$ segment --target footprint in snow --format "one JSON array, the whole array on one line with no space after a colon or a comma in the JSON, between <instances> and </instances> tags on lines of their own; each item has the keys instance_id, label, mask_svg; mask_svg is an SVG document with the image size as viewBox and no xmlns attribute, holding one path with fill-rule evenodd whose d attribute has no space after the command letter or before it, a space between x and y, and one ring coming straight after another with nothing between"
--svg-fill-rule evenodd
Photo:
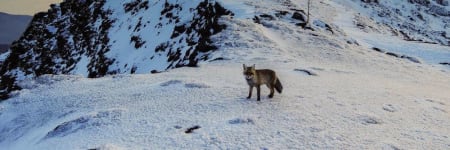
<instances>
[{"instance_id":1,"label":"footprint in snow","mask_svg":"<svg viewBox=\"0 0 450 150\"><path fill-rule=\"evenodd\" d=\"M382 108L383 108L383 110L390 112L397 112L398 110L398 108L397 108L391 104L384 104Z\"/></svg>"},{"instance_id":2,"label":"footprint in snow","mask_svg":"<svg viewBox=\"0 0 450 150\"><path fill-rule=\"evenodd\" d=\"M337 73L348 74L354 74L355 72L350 71L346 71L335 69L331 69L331 71L333 71Z\"/></svg>"},{"instance_id":3,"label":"footprint in snow","mask_svg":"<svg viewBox=\"0 0 450 150\"><path fill-rule=\"evenodd\" d=\"M443 105L445 105L445 103L437 101L430 99L426 99L425 101L438 104Z\"/></svg>"},{"instance_id":4,"label":"footprint in snow","mask_svg":"<svg viewBox=\"0 0 450 150\"><path fill-rule=\"evenodd\" d=\"M439 111L445 113L449 113L444 109L438 107L444 106L446 105L445 103L438 101L430 99L425 99L426 102L433 103L431 104L435 106L430 107L434 110ZM415 102L419 103L418 101Z\"/></svg>"},{"instance_id":5,"label":"footprint in snow","mask_svg":"<svg viewBox=\"0 0 450 150\"><path fill-rule=\"evenodd\" d=\"M433 109L444 113L449 113L445 110L437 107L433 107Z\"/></svg>"},{"instance_id":6,"label":"footprint in snow","mask_svg":"<svg viewBox=\"0 0 450 150\"><path fill-rule=\"evenodd\" d=\"M186 83L183 85L187 88L209 88L210 86L203 83ZM159 85L163 87L174 85L184 83L180 80L171 80L164 82Z\"/></svg>"},{"instance_id":7,"label":"footprint in snow","mask_svg":"<svg viewBox=\"0 0 450 150\"><path fill-rule=\"evenodd\" d=\"M391 144L387 144L381 149L392 150L399 150L401 149Z\"/></svg>"},{"instance_id":8,"label":"footprint in snow","mask_svg":"<svg viewBox=\"0 0 450 150\"><path fill-rule=\"evenodd\" d=\"M119 117L123 115L121 114L125 111L121 109L110 109L112 110L101 111L82 116L57 124L53 129L49 131L45 137L42 139L46 139L56 137L63 137L77 132L85 129L92 128L96 128L105 126L109 126L114 124L120 122Z\"/></svg>"},{"instance_id":9,"label":"footprint in snow","mask_svg":"<svg viewBox=\"0 0 450 150\"><path fill-rule=\"evenodd\" d=\"M160 86L164 86L163 87L171 85L183 83L182 82L181 80L169 80L169 81L161 83Z\"/></svg>"},{"instance_id":10,"label":"footprint in snow","mask_svg":"<svg viewBox=\"0 0 450 150\"><path fill-rule=\"evenodd\" d=\"M236 118L236 119L229 120L228 123L231 124L254 124L254 123L253 119L248 118L244 119L240 118Z\"/></svg>"},{"instance_id":11,"label":"footprint in snow","mask_svg":"<svg viewBox=\"0 0 450 150\"><path fill-rule=\"evenodd\" d=\"M321 71L325 71L325 69L317 67L311 67L312 70Z\"/></svg>"},{"instance_id":12,"label":"footprint in snow","mask_svg":"<svg viewBox=\"0 0 450 150\"><path fill-rule=\"evenodd\" d=\"M208 88L211 86L201 83L186 83L185 86L187 88Z\"/></svg>"},{"instance_id":13,"label":"footprint in snow","mask_svg":"<svg viewBox=\"0 0 450 150\"><path fill-rule=\"evenodd\" d=\"M382 122L382 120L372 116L364 115L359 116L357 117L358 121L365 125L377 124L381 124Z\"/></svg>"},{"instance_id":14,"label":"footprint in snow","mask_svg":"<svg viewBox=\"0 0 450 150\"><path fill-rule=\"evenodd\" d=\"M323 129L316 127L310 127L306 129L307 131L314 132L319 132L323 131Z\"/></svg>"}]
</instances>

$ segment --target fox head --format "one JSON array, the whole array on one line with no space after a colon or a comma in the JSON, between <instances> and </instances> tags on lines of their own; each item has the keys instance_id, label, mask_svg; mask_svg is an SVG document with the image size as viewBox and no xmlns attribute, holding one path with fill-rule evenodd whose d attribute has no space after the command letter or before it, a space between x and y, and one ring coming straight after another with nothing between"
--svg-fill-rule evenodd
<instances>
[{"instance_id":1,"label":"fox head","mask_svg":"<svg viewBox=\"0 0 450 150\"><path fill-rule=\"evenodd\" d=\"M255 63L253 66L249 66L249 67L244 64L243 65L243 75L244 75L246 80L250 80L253 79L256 74Z\"/></svg>"}]
</instances>

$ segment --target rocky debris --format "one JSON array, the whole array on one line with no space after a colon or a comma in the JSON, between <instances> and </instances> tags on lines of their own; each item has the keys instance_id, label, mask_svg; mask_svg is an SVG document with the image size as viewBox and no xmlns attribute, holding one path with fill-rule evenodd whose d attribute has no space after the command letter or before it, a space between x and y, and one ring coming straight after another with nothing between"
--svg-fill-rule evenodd
<instances>
[{"instance_id":1,"label":"rocky debris","mask_svg":"<svg viewBox=\"0 0 450 150\"><path fill-rule=\"evenodd\" d=\"M380 48L374 47L373 46L372 50L382 53L386 54L386 55L398 58L406 59L412 62L417 63L422 63L421 60L415 57L404 55L399 54L392 52L388 52L385 50Z\"/></svg>"},{"instance_id":2,"label":"rocky debris","mask_svg":"<svg viewBox=\"0 0 450 150\"><path fill-rule=\"evenodd\" d=\"M294 69L294 71L302 72L306 74L306 75L313 76L318 76L316 73L306 69Z\"/></svg>"},{"instance_id":3,"label":"rocky debris","mask_svg":"<svg viewBox=\"0 0 450 150\"><path fill-rule=\"evenodd\" d=\"M187 134L193 133L193 131L201 128L199 125L195 125L195 126L189 128L184 132Z\"/></svg>"}]
</instances>

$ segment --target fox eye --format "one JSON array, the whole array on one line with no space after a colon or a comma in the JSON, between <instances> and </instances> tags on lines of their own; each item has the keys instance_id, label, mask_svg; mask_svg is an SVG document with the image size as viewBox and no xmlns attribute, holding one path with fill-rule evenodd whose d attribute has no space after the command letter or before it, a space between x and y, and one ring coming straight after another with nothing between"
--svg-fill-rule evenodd
<instances>
[{"instance_id":1,"label":"fox eye","mask_svg":"<svg viewBox=\"0 0 450 150\"><path fill-rule=\"evenodd\" d=\"M245 75L250 76L254 74L250 72L246 72Z\"/></svg>"}]
</instances>

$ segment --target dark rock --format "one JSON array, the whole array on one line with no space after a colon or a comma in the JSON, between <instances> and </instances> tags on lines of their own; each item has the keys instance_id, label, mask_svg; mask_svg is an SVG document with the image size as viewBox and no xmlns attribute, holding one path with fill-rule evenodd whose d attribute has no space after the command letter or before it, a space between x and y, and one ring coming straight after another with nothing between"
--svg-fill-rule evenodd
<instances>
[{"instance_id":1,"label":"dark rock","mask_svg":"<svg viewBox=\"0 0 450 150\"><path fill-rule=\"evenodd\" d=\"M127 3L124 4L124 9L126 13L127 11L127 13L131 11L131 12L133 15L137 13L141 9L148 9L149 7L148 5L149 1L135 0L134 1Z\"/></svg>"},{"instance_id":2,"label":"dark rock","mask_svg":"<svg viewBox=\"0 0 450 150\"><path fill-rule=\"evenodd\" d=\"M373 3L377 4L380 2L377 0L361 0L362 2L367 3Z\"/></svg>"},{"instance_id":3,"label":"dark rock","mask_svg":"<svg viewBox=\"0 0 450 150\"><path fill-rule=\"evenodd\" d=\"M191 127L186 130L185 133L188 134L192 133L194 132L192 131L202 128L198 125Z\"/></svg>"},{"instance_id":4,"label":"dark rock","mask_svg":"<svg viewBox=\"0 0 450 150\"><path fill-rule=\"evenodd\" d=\"M292 16L292 18L303 22L306 22L307 18L307 17L304 13L294 12Z\"/></svg>"},{"instance_id":5,"label":"dark rock","mask_svg":"<svg viewBox=\"0 0 450 150\"><path fill-rule=\"evenodd\" d=\"M217 61L226 60L230 60L232 59L222 57L218 57L216 58L215 58L209 61L210 62Z\"/></svg>"},{"instance_id":6,"label":"dark rock","mask_svg":"<svg viewBox=\"0 0 450 150\"><path fill-rule=\"evenodd\" d=\"M145 41L144 41L140 38L142 37L136 36L132 36L130 40L131 43L134 43L134 47L137 49L142 47L142 45L143 45L147 42Z\"/></svg>"},{"instance_id":7,"label":"dark rock","mask_svg":"<svg viewBox=\"0 0 450 150\"><path fill-rule=\"evenodd\" d=\"M275 14L276 17L280 18L287 15L288 14L290 13L287 11L277 11Z\"/></svg>"},{"instance_id":8,"label":"dark rock","mask_svg":"<svg viewBox=\"0 0 450 150\"><path fill-rule=\"evenodd\" d=\"M430 4L430 0L409 0L407 1L413 4L415 3L418 4L426 6Z\"/></svg>"},{"instance_id":9,"label":"dark rock","mask_svg":"<svg viewBox=\"0 0 450 150\"><path fill-rule=\"evenodd\" d=\"M442 62L438 64L445 65L450 65L450 62Z\"/></svg>"},{"instance_id":10,"label":"dark rock","mask_svg":"<svg viewBox=\"0 0 450 150\"><path fill-rule=\"evenodd\" d=\"M156 54L158 52L162 52L166 51L167 47L168 49L169 43L170 42L164 42L166 43L162 43L157 46L156 46L155 50Z\"/></svg>"},{"instance_id":11,"label":"dark rock","mask_svg":"<svg viewBox=\"0 0 450 150\"><path fill-rule=\"evenodd\" d=\"M258 16L254 16L253 21L255 22L253 23L261 24L261 20Z\"/></svg>"},{"instance_id":12,"label":"dark rock","mask_svg":"<svg viewBox=\"0 0 450 150\"><path fill-rule=\"evenodd\" d=\"M303 23L296 23L295 25L299 26L303 28L306 28L307 23L305 22L301 22Z\"/></svg>"},{"instance_id":13,"label":"dark rock","mask_svg":"<svg viewBox=\"0 0 450 150\"><path fill-rule=\"evenodd\" d=\"M152 75L153 74L160 73L162 72L155 70L151 70Z\"/></svg>"},{"instance_id":14,"label":"dark rock","mask_svg":"<svg viewBox=\"0 0 450 150\"><path fill-rule=\"evenodd\" d=\"M330 33L334 34L334 31L332 27L328 24L320 20L314 20L313 23L314 25L320 28L322 28L326 30L332 32Z\"/></svg>"},{"instance_id":15,"label":"dark rock","mask_svg":"<svg viewBox=\"0 0 450 150\"><path fill-rule=\"evenodd\" d=\"M417 58L409 56L403 55L399 58L403 58L415 63L421 63L421 61Z\"/></svg>"},{"instance_id":16,"label":"dark rock","mask_svg":"<svg viewBox=\"0 0 450 150\"><path fill-rule=\"evenodd\" d=\"M400 56L398 54L391 52L387 52L384 54L391 56L399 58Z\"/></svg>"},{"instance_id":17,"label":"dark rock","mask_svg":"<svg viewBox=\"0 0 450 150\"><path fill-rule=\"evenodd\" d=\"M380 48L374 47L373 47L372 49L378 52L384 53L386 51L381 49Z\"/></svg>"},{"instance_id":18,"label":"dark rock","mask_svg":"<svg viewBox=\"0 0 450 150\"><path fill-rule=\"evenodd\" d=\"M268 20L273 20L276 18L271 15L267 14L261 14L260 17L263 18L267 19Z\"/></svg>"},{"instance_id":19,"label":"dark rock","mask_svg":"<svg viewBox=\"0 0 450 150\"><path fill-rule=\"evenodd\" d=\"M448 0L435 0L436 2L437 3L443 6L449 6L449 4Z\"/></svg>"},{"instance_id":20,"label":"dark rock","mask_svg":"<svg viewBox=\"0 0 450 150\"><path fill-rule=\"evenodd\" d=\"M294 71L297 71L305 73L308 75L313 76L319 76L317 74L311 71L304 69L294 69Z\"/></svg>"}]
</instances>

